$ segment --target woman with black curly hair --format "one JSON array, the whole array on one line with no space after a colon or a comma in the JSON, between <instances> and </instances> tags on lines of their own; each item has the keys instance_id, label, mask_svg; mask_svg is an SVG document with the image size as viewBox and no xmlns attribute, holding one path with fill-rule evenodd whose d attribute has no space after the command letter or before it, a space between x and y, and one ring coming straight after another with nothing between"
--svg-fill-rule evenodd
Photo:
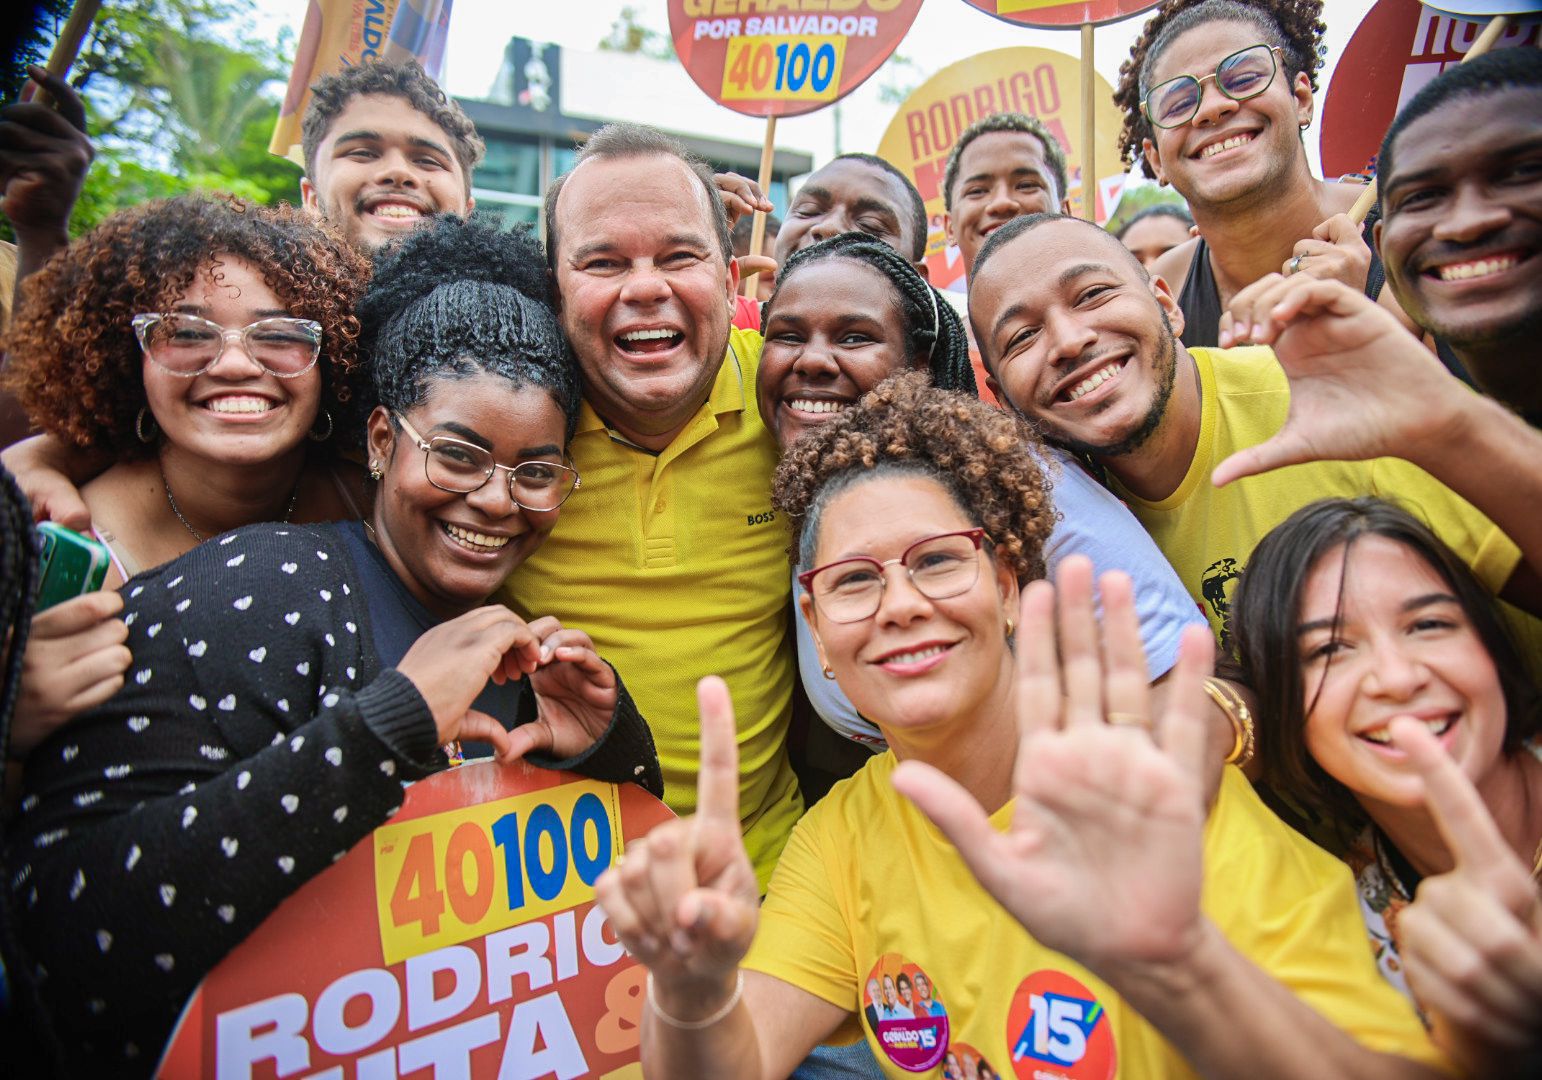
<instances>
[{"instance_id":1,"label":"woman with black curly hair","mask_svg":"<svg viewBox=\"0 0 1542 1080\"><path fill-rule=\"evenodd\" d=\"M367 427L368 467L379 488L370 519L315 526L267 524L235 530L129 582L124 595L134 671L121 692L55 734L28 759L21 813L9 836L9 881L25 947L46 975L39 987L75 1071L82 1075L147 1074L197 981L288 895L392 815L401 803L401 784L491 750L614 782L636 780L659 794L663 784L648 727L587 636L548 617L525 622L488 598L548 534L579 482L564 453L579 405L579 378L551 305L541 249L529 236L445 216L385 255L360 309L369 333L376 396Z\"/></svg>"},{"instance_id":2,"label":"woman with black curly hair","mask_svg":"<svg viewBox=\"0 0 1542 1080\"><path fill-rule=\"evenodd\" d=\"M1371 247L1370 224L1356 225L1347 215L1362 187L1320 180L1312 176L1302 135L1314 118L1319 48L1324 30L1321 0L1167 0L1147 24L1122 69L1114 100L1127 114L1120 140L1126 164L1141 158L1146 175L1172 185L1186 200L1201 234L1163 255L1150 269L1177 289L1186 324L1181 338L1188 347L1219 345L1220 319L1236 293L1269 273L1302 273L1340 280L1376 299L1384 279ZM1389 297L1388 306L1411 326Z\"/></svg>"},{"instance_id":3,"label":"woman with black curly hair","mask_svg":"<svg viewBox=\"0 0 1542 1080\"><path fill-rule=\"evenodd\" d=\"M75 598L38 615L27 651L13 733L13 754L20 759L59 723L117 692L129 662L116 587L135 574L163 564L214 535L257 521L320 521L359 516L354 493L363 483L359 469L336 458L334 438L358 373L356 304L367 280L368 264L331 229L295 208L254 206L234 199L197 195L150 203L117 213L29 277L8 342L7 382L36 425L81 458L109 465L81 489L93 533L112 553L106 591Z\"/></svg>"},{"instance_id":4,"label":"woman with black curly hair","mask_svg":"<svg viewBox=\"0 0 1542 1080\"><path fill-rule=\"evenodd\" d=\"M890 1077L934 1071L951 1045L966 1044L985 1057L1073 1075L1322 1077L1428 1075L1433 1052L1411 1007L1378 977L1362 942L1348 872L1270 814L1238 771L1230 769L1205 823L1202 682L1214 646L1205 630L1190 629L1156 739L1128 577L1104 575L1101 661L1089 561L1067 559L1054 589L1043 581L1043 544L1052 523L1043 476L1021 419L907 374L885 383L840 417L789 449L778 471L774 497L797 537L805 608L826 670L885 734L889 747L799 821L761 902L738 828L732 710L720 680L703 680L701 791L697 815L658 826L597 881L597 895L623 944L651 971L640 1038L647 1076L785 1077L816 1041L864 1035ZM924 971L945 1016L865 1018L864 986L896 968Z\"/></svg>"}]
</instances>

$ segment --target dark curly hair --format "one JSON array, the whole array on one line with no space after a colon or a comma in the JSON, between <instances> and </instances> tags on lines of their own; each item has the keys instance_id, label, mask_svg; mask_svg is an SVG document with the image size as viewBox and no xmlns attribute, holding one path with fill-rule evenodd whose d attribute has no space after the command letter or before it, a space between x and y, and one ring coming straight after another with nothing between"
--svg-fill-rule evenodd
<instances>
[{"instance_id":1,"label":"dark curly hair","mask_svg":"<svg viewBox=\"0 0 1542 1080\"><path fill-rule=\"evenodd\" d=\"M1154 169L1142 157L1142 141L1152 136L1152 131L1141 106L1156 61L1175 39L1195 27L1214 22L1243 22L1258 29L1262 42L1279 47L1284 73L1291 83L1300 72L1308 75L1314 93L1318 88L1317 72L1325 25L1321 18L1322 0L1167 0L1145 26L1140 37L1132 47L1130 58L1122 64L1114 101L1126 114L1120 137L1122 161L1127 167L1140 158L1145 176L1155 179Z\"/></svg>"},{"instance_id":2,"label":"dark curly hair","mask_svg":"<svg viewBox=\"0 0 1542 1080\"><path fill-rule=\"evenodd\" d=\"M434 122L448 137L453 151L463 170L468 194L471 186L473 170L485 155L485 143L478 134L474 124L457 103L448 97L414 59L401 61L372 61L348 67L319 79L310 87L311 99L302 121L302 148L307 176L315 176L317 151L334 121L356 97L371 94L398 97Z\"/></svg>"},{"instance_id":3,"label":"dark curly hair","mask_svg":"<svg viewBox=\"0 0 1542 1080\"><path fill-rule=\"evenodd\" d=\"M968 342L962 320L952 305L929 284L900 252L864 233L852 232L829 238L793 253L779 272L776 287L762 313L762 325L768 325L780 291L801 266L838 257L872 267L892 283L903 320L909 363L925 357L934 387L972 394L978 394L968 350Z\"/></svg>"},{"instance_id":4,"label":"dark curly hair","mask_svg":"<svg viewBox=\"0 0 1542 1080\"><path fill-rule=\"evenodd\" d=\"M1260 697L1259 730L1265 781L1292 805L1323 821L1342 844L1351 840L1368 819L1350 791L1322 769L1305 748L1304 729L1320 689L1307 688L1298 639L1303 594L1311 574L1323 559L1342 549L1346 557L1359 538L1376 535L1399 543L1421 559L1449 587L1495 665L1507 711L1504 754L1523 753L1526 741L1542 730L1542 693L1531 683L1492 598L1464 563L1421 521L1400 507L1373 497L1321 500L1297 510L1257 545L1235 591L1229 616L1229 636L1237 647L1243 679ZM1347 573L1339 584L1341 602Z\"/></svg>"},{"instance_id":5,"label":"dark curly hair","mask_svg":"<svg viewBox=\"0 0 1542 1080\"><path fill-rule=\"evenodd\" d=\"M803 566L811 565L823 512L831 498L861 479L888 474L922 475L943 486L963 511L985 528L993 542L995 558L1004 559L1021 582L1045 576L1043 548L1056 521L1037 434L1020 418L967 395L934 388L920 371L893 376L863 397L858 404L794 442L785 452L774 476L773 506L788 516L794 540L790 555Z\"/></svg>"},{"instance_id":6,"label":"dark curly hair","mask_svg":"<svg viewBox=\"0 0 1542 1080\"><path fill-rule=\"evenodd\" d=\"M294 317L313 320L322 325L323 407L341 413L356 377L359 324L353 311L368 279L369 263L332 228L292 205L259 206L231 197L191 195L141 205L114 214L25 280L16 317L5 343L10 357L4 380L36 425L78 447L107 451L120 460L147 457L155 450L135 437L135 418L147 404L142 375L142 352L131 323L136 314L167 311L206 268L219 276L220 258L238 257L252 264Z\"/></svg>"},{"instance_id":7,"label":"dark curly hair","mask_svg":"<svg viewBox=\"0 0 1542 1080\"><path fill-rule=\"evenodd\" d=\"M581 400L578 367L561 333L541 246L525 228L503 232L494 220L441 214L430 224L413 231L377 256L374 281L359 304L364 352L370 359L374 403L401 412L421 402L435 380L463 378L484 372L503 377L517 386L536 385L548 391L566 416L571 437Z\"/></svg>"}]
</instances>

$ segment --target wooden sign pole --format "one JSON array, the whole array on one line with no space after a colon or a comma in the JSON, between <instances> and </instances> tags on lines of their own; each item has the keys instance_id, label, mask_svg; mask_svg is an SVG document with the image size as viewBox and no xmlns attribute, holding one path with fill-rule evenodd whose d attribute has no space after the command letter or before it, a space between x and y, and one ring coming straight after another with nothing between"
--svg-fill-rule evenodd
<instances>
[{"instance_id":1,"label":"wooden sign pole","mask_svg":"<svg viewBox=\"0 0 1542 1080\"><path fill-rule=\"evenodd\" d=\"M1085 22L1081 27L1081 102L1082 112L1081 151L1083 209L1086 220L1096 223L1098 184L1096 164L1095 101L1096 91L1096 73L1093 65L1094 51L1094 26Z\"/></svg>"},{"instance_id":2,"label":"wooden sign pole","mask_svg":"<svg viewBox=\"0 0 1542 1080\"><path fill-rule=\"evenodd\" d=\"M773 115L767 118L765 134L761 155L757 180L761 190L769 199L777 117ZM749 250L751 255L760 255L766 227L766 215L757 209L753 217ZM742 288L744 295L755 299L759 274L752 274L745 281Z\"/></svg>"}]
</instances>

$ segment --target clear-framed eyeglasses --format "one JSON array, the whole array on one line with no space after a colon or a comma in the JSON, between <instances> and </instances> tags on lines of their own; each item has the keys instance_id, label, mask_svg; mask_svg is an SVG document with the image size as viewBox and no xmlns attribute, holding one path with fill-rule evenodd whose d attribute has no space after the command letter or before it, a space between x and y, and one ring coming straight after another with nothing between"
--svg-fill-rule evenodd
<instances>
[{"instance_id":1,"label":"clear-framed eyeglasses","mask_svg":"<svg viewBox=\"0 0 1542 1080\"><path fill-rule=\"evenodd\" d=\"M899 558L882 561L863 556L838 560L799 574L797 579L811 597L817 611L837 623L858 623L878 613L887 584L887 566L901 565L917 590L928 599L941 600L966 593L979 579L981 546L990 539L983 528L975 528L927 537L912 543Z\"/></svg>"},{"instance_id":2,"label":"clear-framed eyeglasses","mask_svg":"<svg viewBox=\"0 0 1542 1080\"><path fill-rule=\"evenodd\" d=\"M1259 44L1238 51L1222 59L1212 74L1197 77L1186 73L1151 87L1141 103L1147 119L1157 128L1168 129L1180 127L1190 122L1198 113L1203 95L1203 83L1211 79L1223 95L1235 101L1243 101L1260 95L1272 85L1278 69L1277 58L1281 51L1278 46Z\"/></svg>"},{"instance_id":3,"label":"clear-framed eyeglasses","mask_svg":"<svg viewBox=\"0 0 1542 1080\"><path fill-rule=\"evenodd\" d=\"M172 375L191 378L206 372L218 362L231 342L239 342L245 353L268 373L280 378L294 378L310 370L317 362L323 335L321 324L312 320L283 317L262 319L239 329L229 329L201 317L184 313L144 313L135 316L131 323L145 355L156 365Z\"/></svg>"},{"instance_id":4,"label":"clear-framed eyeglasses","mask_svg":"<svg viewBox=\"0 0 1542 1080\"><path fill-rule=\"evenodd\" d=\"M425 475L430 484L444 491L466 495L481 488L499 471L507 472L510 497L520 507L533 511L557 510L580 485L579 473L568 465L541 460L524 461L514 467L497 463L489 449L451 436L438 436L425 440L400 413L393 413L395 420L425 455Z\"/></svg>"}]
</instances>

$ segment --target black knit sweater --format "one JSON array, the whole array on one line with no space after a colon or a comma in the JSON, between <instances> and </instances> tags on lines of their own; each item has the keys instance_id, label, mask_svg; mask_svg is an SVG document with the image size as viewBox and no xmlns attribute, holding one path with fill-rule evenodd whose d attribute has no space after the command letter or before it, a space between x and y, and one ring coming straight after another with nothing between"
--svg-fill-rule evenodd
<instances>
[{"instance_id":1,"label":"black knit sweater","mask_svg":"<svg viewBox=\"0 0 1542 1080\"><path fill-rule=\"evenodd\" d=\"M204 975L286 898L400 809L403 785L447 766L428 706L409 679L378 662L359 572L334 526L261 525L224 535L123 586L133 660L125 687L110 701L76 719L34 752L27 765L21 813L7 835L11 893L23 943L73 1074L148 1075L188 998ZM614 782L636 780L657 795L663 786L650 732L622 686L611 728L587 753L565 762L531 757L532 762ZM524 693L518 722L534 718L534 695Z\"/></svg>"}]
</instances>

